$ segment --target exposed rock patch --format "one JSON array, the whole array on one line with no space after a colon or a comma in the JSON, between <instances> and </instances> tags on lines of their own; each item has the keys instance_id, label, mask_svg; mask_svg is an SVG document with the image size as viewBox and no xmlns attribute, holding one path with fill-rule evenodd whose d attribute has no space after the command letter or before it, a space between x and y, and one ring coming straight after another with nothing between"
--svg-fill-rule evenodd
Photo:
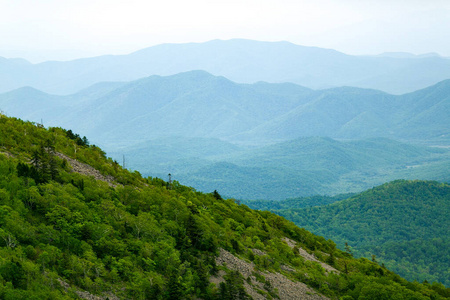
<instances>
[{"instance_id":1,"label":"exposed rock patch","mask_svg":"<svg viewBox=\"0 0 450 300\"><path fill-rule=\"evenodd\" d=\"M300 247L298 247L299 249L299 253L305 260L312 261L319 263L326 271L327 273L330 272L334 272L338 274L341 272L339 271L333 267L325 263L318 260L314 255L307 252L307 251ZM296 242L284 236L283 241L286 242L289 247L294 248L296 244Z\"/></svg>"},{"instance_id":2,"label":"exposed rock patch","mask_svg":"<svg viewBox=\"0 0 450 300\"><path fill-rule=\"evenodd\" d=\"M289 279L285 276L279 273L264 272L256 271L252 262L247 262L238 258L227 251L223 249L220 249L220 254L216 259L217 265L226 265L227 268L238 272L242 274L244 278L251 278L251 286L248 282L244 281L244 286L248 294L257 300L261 299L262 300L267 298L256 290L258 289L263 290L264 288L262 283L258 281L253 274L254 273L264 276L266 281L269 281L273 288L278 290L278 295L281 300L293 300L304 299L309 300L330 299L309 288L306 284L299 282L295 282Z\"/></svg>"},{"instance_id":3,"label":"exposed rock patch","mask_svg":"<svg viewBox=\"0 0 450 300\"><path fill-rule=\"evenodd\" d=\"M106 176L102 174L97 170L88 164L82 163L76 160L71 158L64 154L57 152L56 155L62 159L64 159L71 165L73 172L75 172L88 176L93 176L96 180L100 180L108 183L110 186L115 187L118 185L114 182L114 178L112 176L108 175Z\"/></svg>"},{"instance_id":4,"label":"exposed rock patch","mask_svg":"<svg viewBox=\"0 0 450 300\"><path fill-rule=\"evenodd\" d=\"M0 154L2 154L9 158L14 157L11 153L2 151L0 151Z\"/></svg>"},{"instance_id":5,"label":"exposed rock patch","mask_svg":"<svg viewBox=\"0 0 450 300\"><path fill-rule=\"evenodd\" d=\"M75 293L76 294L82 299L89 300L104 300L108 299L113 300L120 300L120 298L109 292L106 296L97 296L85 291L76 290ZM66 282L59 278L57 280L59 284L63 287L66 292L70 289L70 285Z\"/></svg>"},{"instance_id":6,"label":"exposed rock patch","mask_svg":"<svg viewBox=\"0 0 450 300\"><path fill-rule=\"evenodd\" d=\"M266 253L258 249L254 248L252 249L251 249L254 254L260 256L266 255Z\"/></svg>"}]
</instances>

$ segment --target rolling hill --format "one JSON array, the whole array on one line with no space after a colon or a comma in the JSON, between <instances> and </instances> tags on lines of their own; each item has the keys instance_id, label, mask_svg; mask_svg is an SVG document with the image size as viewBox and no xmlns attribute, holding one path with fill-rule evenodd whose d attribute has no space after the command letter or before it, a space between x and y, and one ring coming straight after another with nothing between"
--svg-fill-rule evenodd
<instances>
[{"instance_id":1,"label":"rolling hill","mask_svg":"<svg viewBox=\"0 0 450 300\"><path fill-rule=\"evenodd\" d=\"M370 56L353 56L344 54L334 50L301 46L286 42L268 42L235 39L226 41L216 40L203 43L164 44L151 47L126 55L108 55L64 62L51 61L35 64L17 59L0 59L0 91L5 92L25 86L29 86L50 93L64 95L71 94L96 83L106 81L129 81L152 75L166 76L193 70L204 70L215 75L224 76L239 83L254 83L259 81L276 82L291 82L315 89L342 86L352 86L382 90L391 93L400 94L427 87L450 77L450 60L439 56L414 56L402 57Z\"/></svg>"}]
</instances>

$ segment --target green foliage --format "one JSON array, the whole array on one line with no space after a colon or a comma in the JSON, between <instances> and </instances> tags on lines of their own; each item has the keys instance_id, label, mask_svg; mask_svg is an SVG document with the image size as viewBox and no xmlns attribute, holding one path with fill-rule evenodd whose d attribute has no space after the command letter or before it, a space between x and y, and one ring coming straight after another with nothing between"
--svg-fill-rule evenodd
<instances>
[{"instance_id":1,"label":"green foliage","mask_svg":"<svg viewBox=\"0 0 450 300\"><path fill-rule=\"evenodd\" d=\"M289 209L294 208L298 209L299 208L318 206L330 204L340 200L347 199L355 194L341 194L334 196L322 196L318 195L306 197L295 198L277 201L263 200L243 200L243 202L253 209L273 211Z\"/></svg>"},{"instance_id":2,"label":"green foliage","mask_svg":"<svg viewBox=\"0 0 450 300\"><path fill-rule=\"evenodd\" d=\"M220 283L218 299L229 300L245 300L252 298L247 294L243 285L244 279L240 273L236 271L232 271L224 276L225 282Z\"/></svg>"},{"instance_id":3,"label":"green foliage","mask_svg":"<svg viewBox=\"0 0 450 300\"><path fill-rule=\"evenodd\" d=\"M1 116L0 121L1 151L8 154L0 154L0 299L76 299L74 291L80 288L98 296L110 292L123 299L249 299L243 287L244 281L239 273L228 270L224 283L216 287L207 280L218 272L215 259L219 248L223 248L246 260L254 248L264 252L262 256L253 254L253 262L260 271L282 272L281 264L290 266L296 270L288 274L292 280L300 280L322 293L331 297L350 295L356 299L361 295L369 299L372 295L367 286L382 284L384 289L420 299L425 295L439 299L448 296L448 289L440 285L412 284L369 260L356 260L336 248L335 243L313 234L270 212L252 210L232 199L219 200L211 194L200 193L175 181L169 189L163 180L155 178L143 178L137 173L128 172L106 157L100 149L94 146L81 146L67 137L65 131L57 128L45 129L30 123ZM33 151L51 140L53 149L50 153L48 144L35 164L43 164L44 156L55 156L57 176L39 180L32 171ZM117 180L115 186L72 171L67 163L57 157L61 154L87 163ZM319 264L304 260L283 241L284 236L290 238L299 246L333 264L342 274L327 274ZM266 294L276 298L276 290L265 281ZM73 289L65 290L59 280L67 282Z\"/></svg>"},{"instance_id":4,"label":"green foliage","mask_svg":"<svg viewBox=\"0 0 450 300\"><path fill-rule=\"evenodd\" d=\"M72 130L67 130L66 133L67 137L72 140L73 140L78 144L76 145L83 146L89 146L89 144L88 140L85 135L82 139L78 134L73 133Z\"/></svg>"},{"instance_id":5,"label":"green foliage","mask_svg":"<svg viewBox=\"0 0 450 300\"><path fill-rule=\"evenodd\" d=\"M339 246L351 254L369 257L376 255L376 260L409 279L421 281L427 280L431 282L435 281L450 285L450 257L448 251L450 247L450 222L448 216L450 212L450 184L427 181L412 181L398 180L375 188L345 200L325 206L297 209L293 207L291 209L275 210L279 214L313 232L335 240Z\"/></svg>"},{"instance_id":6,"label":"green foliage","mask_svg":"<svg viewBox=\"0 0 450 300\"><path fill-rule=\"evenodd\" d=\"M309 196L318 194L331 195L343 193L356 193L398 178L450 181L450 152L448 148L428 147L404 143L382 138L375 138L353 141L335 140L323 137L307 137L265 146L238 148L230 144L208 141L204 139L194 140L171 138L152 140L141 145L134 145L111 153L116 159L120 159L124 153L130 162L129 167L138 170L146 175L165 177L169 170L180 182L206 192L218 190L221 195L246 200L262 199L257 205L265 206L264 200L280 200L296 197L309 197L297 202L310 206L332 203L333 199L323 197L317 198ZM295 198L288 201L282 201L283 205L289 205L289 201L296 202ZM197 143L203 145L202 149L193 146ZM283 209L281 206L272 209Z\"/></svg>"}]
</instances>

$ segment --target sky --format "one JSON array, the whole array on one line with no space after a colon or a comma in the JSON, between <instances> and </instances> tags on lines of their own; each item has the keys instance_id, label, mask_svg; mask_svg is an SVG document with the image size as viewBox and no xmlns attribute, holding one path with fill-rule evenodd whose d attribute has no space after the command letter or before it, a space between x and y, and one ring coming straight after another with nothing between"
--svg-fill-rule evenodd
<instances>
[{"instance_id":1,"label":"sky","mask_svg":"<svg viewBox=\"0 0 450 300\"><path fill-rule=\"evenodd\" d=\"M125 54L162 43L204 42L215 39L241 38L265 41L287 41L300 45L335 49L348 54L363 55L373 55L385 52L407 52L415 54L434 53L450 57L450 0L233 0L125 0L0 0L0 57L22 57L35 63L47 60L64 60L108 54Z\"/></svg>"}]
</instances>

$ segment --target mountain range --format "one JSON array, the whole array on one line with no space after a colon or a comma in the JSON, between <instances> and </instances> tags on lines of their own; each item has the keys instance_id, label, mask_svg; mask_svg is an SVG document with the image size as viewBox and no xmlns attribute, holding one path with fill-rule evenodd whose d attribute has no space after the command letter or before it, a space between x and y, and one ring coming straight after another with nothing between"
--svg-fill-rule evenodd
<instances>
[{"instance_id":1,"label":"mountain range","mask_svg":"<svg viewBox=\"0 0 450 300\"><path fill-rule=\"evenodd\" d=\"M434 84L450 77L450 59L438 56L385 55L377 56L352 56L334 50L296 45L288 42L266 42L237 39L224 41L216 40L203 43L164 44L151 47L126 55L107 55L64 62L50 61L37 64L32 64L22 59L10 59L0 58L0 92L5 92L25 86L29 86L50 93L64 95L71 94L96 83L107 81L129 81L152 75L166 76L193 70L204 70L218 76L223 76L239 83L254 83L260 81L276 83L291 82L315 89L346 86L376 89L395 94L411 92Z\"/></svg>"},{"instance_id":2,"label":"mountain range","mask_svg":"<svg viewBox=\"0 0 450 300\"><path fill-rule=\"evenodd\" d=\"M0 109L13 116L50 126L62 126L93 139L119 162L125 154L128 167L139 171L146 175L164 177L171 173L184 183L206 191L218 189L226 195L246 199L279 199L317 194L330 194L361 191L386 181L402 178L419 179L449 180L448 167L448 146L450 141L448 117L450 110L450 81L443 81L433 86L403 95L391 95L380 91L346 87L321 90L313 90L290 83L276 84L267 83L239 84L203 71L193 71L165 77L153 76L130 82L111 82L99 83L72 95L64 96L51 95L28 87L0 94ZM440 146L428 149L422 146Z\"/></svg>"},{"instance_id":3,"label":"mountain range","mask_svg":"<svg viewBox=\"0 0 450 300\"><path fill-rule=\"evenodd\" d=\"M215 138L237 143L264 144L310 136L322 136L344 139L354 139L382 137L420 142L445 143L450 139L448 121L450 109L450 81L443 81L435 85L415 92L397 96L374 90L347 87L322 90L313 90L292 84L271 84L267 83L239 84L222 77L217 77L203 71L193 71L165 77L153 76L126 83L102 83L68 96L55 96L27 87L0 95L0 108L8 114L38 122L43 119L48 127L58 124L94 138L105 146L122 141L129 145L133 143L156 138L177 136Z\"/></svg>"}]
</instances>

